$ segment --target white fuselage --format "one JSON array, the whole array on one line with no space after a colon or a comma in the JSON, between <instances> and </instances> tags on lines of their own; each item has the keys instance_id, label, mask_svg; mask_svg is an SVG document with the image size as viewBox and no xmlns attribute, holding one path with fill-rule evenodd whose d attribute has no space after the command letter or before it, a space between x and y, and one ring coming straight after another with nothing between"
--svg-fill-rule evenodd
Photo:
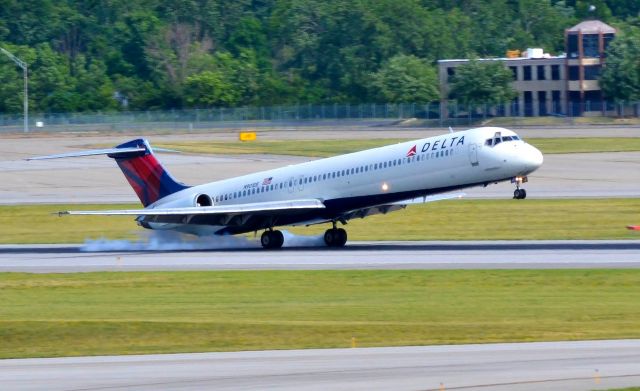
<instances>
[{"instance_id":1,"label":"white fuselage","mask_svg":"<svg viewBox=\"0 0 640 391\"><path fill-rule=\"evenodd\" d=\"M318 199L325 203L329 213L333 210L345 210L400 201L423 195L429 195L506 180L531 173L542 164L542 154L534 147L519 139L515 133L503 128L485 127L407 142L270 170L196 186L180 191L162 199L149 207L180 207L195 206L196 198L203 193L211 198L213 205L226 205L273 201L305 199ZM180 229L173 224L153 228ZM501 139L496 145L493 140L497 136Z\"/></svg>"}]
</instances>

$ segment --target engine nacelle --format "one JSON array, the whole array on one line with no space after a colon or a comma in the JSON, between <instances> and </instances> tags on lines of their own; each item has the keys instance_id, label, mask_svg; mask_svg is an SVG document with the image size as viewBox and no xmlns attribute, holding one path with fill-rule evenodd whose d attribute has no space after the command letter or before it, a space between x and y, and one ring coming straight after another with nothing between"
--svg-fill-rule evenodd
<instances>
[{"instance_id":1,"label":"engine nacelle","mask_svg":"<svg viewBox=\"0 0 640 391\"><path fill-rule=\"evenodd\" d=\"M194 205L198 207L201 207L212 206L213 204L212 198L209 195L205 194L199 194L195 197L194 201Z\"/></svg>"}]
</instances>

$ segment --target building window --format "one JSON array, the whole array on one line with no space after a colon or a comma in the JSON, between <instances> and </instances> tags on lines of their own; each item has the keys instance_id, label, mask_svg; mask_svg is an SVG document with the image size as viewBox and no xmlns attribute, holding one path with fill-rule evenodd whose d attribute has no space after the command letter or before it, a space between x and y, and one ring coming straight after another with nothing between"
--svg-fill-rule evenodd
<instances>
[{"instance_id":1,"label":"building window","mask_svg":"<svg viewBox=\"0 0 640 391\"><path fill-rule=\"evenodd\" d=\"M570 66L569 69L569 80L575 81L576 80L580 80L580 73L579 66Z\"/></svg>"},{"instance_id":2,"label":"building window","mask_svg":"<svg viewBox=\"0 0 640 391\"><path fill-rule=\"evenodd\" d=\"M533 95L531 91L525 91L524 94L524 115L527 116L533 116Z\"/></svg>"},{"instance_id":3,"label":"building window","mask_svg":"<svg viewBox=\"0 0 640 391\"><path fill-rule=\"evenodd\" d=\"M530 81L532 77L531 66L524 66L523 69L523 80L528 81Z\"/></svg>"},{"instance_id":4,"label":"building window","mask_svg":"<svg viewBox=\"0 0 640 391\"><path fill-rule=\"evenodd\" d=\"M552 80L560 80L560 66L558 65L552 65L551 68L551 74Z\"/></svg>"},{"instance_id":5,"label":"building window","mask_svg":"<svg viewBox=\"0 0 640 391\"><path fill-rule=\"evenodd\" d=\"M583 46L583 57L599 57L599 34L583 34L582 38Z\"/></svg>"},{"instance_id":6,"label":"building window","mask_svg":"<svg viewBox=\"0 0 640 391\"><path fill-rule=\"evenodd\" d=\"M578 35L573 34L569 34L571 35L568 35L567 49L568 57L571 58L578 58L579 54L578 45Z\"/></svg>"},{"instance_id":7,"label":"building window","mask_svg":"<svg viewBox=\"0 0 640 391\"><path fill-rule=\"evenodd\" d=\"M587 80L598 80L600 75L601 67L598 65L594 66L585 66L584 69L584 79Z\"/></svg>"},{"instance_id":8,"label":"building window","mask_svg":"<svg viewBox=\"0 0 640 391\"><path fill-rule=\"evenodd\" d=\"M513 80L516 81L518 80L518 68L515 66L511 66L508 68L512 71L513 75Z\"/></svg>"},{"instance_id":9,"label":"building window","mask_svg":"<svg viewBox=\"0 0 640 391\"><path fill-rule=\"evenodd\" d=\"M447 70L447 81L449 82L453 81L452 80L455 75L455 67L448 67Z\"/></svg>"},{"instance_id":10,"label":"building window","mask_svg":"<svg viewBox=\"0 0 640 391\"><path fill-rule=\"evenodd\" d=\"M561 104L561 92L557 90L553 90L555 91L552 91L552 112L555 113L562 113Z\"/></svg>"},{"instance_id":11,"label":"building window","mask_svg":"<svg viewBox=\"0 0 640 391\"><path fill-rule=\"evenodd\" d=\"M544 65L541 65L537 66L537 79L540 80L546 80L545 70L545 66Z\"/></svg>"},{"instance_id":12,"label":"building window","mask_svg":"<svg viewBox=\"0 0 640 391\"><path fill-rule=\"evenodd\" d=\"M606 56L606 51L611 41L615 38L615 34L610 33L608 34L604 34L603 37L603 48L605 51L605 53L602 54Z\"/></svg>"},{"instance_id":13,"label":"building window","mask_svg":"<svg viewBox=\"0 0 640 391\"><path fill-rule=\"evenodd\" d=\"M538 91L538 99L539 109L538 111L540 116L544 116L548 115L547 106L547 96L546 91Z\"/></svg>"}]
</instances>

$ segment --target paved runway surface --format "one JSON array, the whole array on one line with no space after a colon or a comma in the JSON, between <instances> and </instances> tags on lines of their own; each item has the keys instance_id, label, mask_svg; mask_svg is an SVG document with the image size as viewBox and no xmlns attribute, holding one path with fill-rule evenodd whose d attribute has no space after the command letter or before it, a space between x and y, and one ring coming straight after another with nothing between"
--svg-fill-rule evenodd
<instances>
[{"instance_id":1,"label":"paved runway surface","mask_svg":"<svg viewBox=\"0 0 640 391\"><path fill-rule=\"evenodd\" d=\"M80 246L64 245L0 245L0 271L43 272L135 271L156 270L254 270L393 269L504 269L613 268L640 268L640 241L628 240L624 241L512 241L460 242L354 242L342 249L329 249L322 247L285 248L278 251L266 251L259 248L257 242L246 242L251 248L237 249L181 250L169 250L149 251L138 245L138 251L123 250L92 252L81 251ZM126 243L116 241L91 245L107 249L126 248Z\"/></svg>"},{"instance_id":2,"label":"paved runway surface","mask_svg":"<svg viewBox=\"0 0 640 391\"><path fill-rule=\"evenodd\" d=\"M442 390L589 390L640 385L640 340L468 345L421 347L306 350L190 354L7 360L0 360L0 383L5 390L158 390L250 390Z\"/></svg>"}]
</instances>

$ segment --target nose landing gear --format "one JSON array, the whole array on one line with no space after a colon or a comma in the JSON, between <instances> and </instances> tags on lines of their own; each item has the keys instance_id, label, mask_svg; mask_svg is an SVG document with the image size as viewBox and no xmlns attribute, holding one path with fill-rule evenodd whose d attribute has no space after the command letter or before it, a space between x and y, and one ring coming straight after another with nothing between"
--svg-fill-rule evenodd
<instances>
[{"instance_id":1,"label":"nose landing gear","mask_svg":"<svg viewBox=\"0 0 640 391\"><path fill-rule=\"evenodd\" d=\"M525 199L527 195L527 194L525 189L521 189L520 186L528 181L528 179L525 175L525 177L518 177L512 178L511 182L516 184L516 189L514 192L513 199Z\"/></svg>"}]
</instances>

